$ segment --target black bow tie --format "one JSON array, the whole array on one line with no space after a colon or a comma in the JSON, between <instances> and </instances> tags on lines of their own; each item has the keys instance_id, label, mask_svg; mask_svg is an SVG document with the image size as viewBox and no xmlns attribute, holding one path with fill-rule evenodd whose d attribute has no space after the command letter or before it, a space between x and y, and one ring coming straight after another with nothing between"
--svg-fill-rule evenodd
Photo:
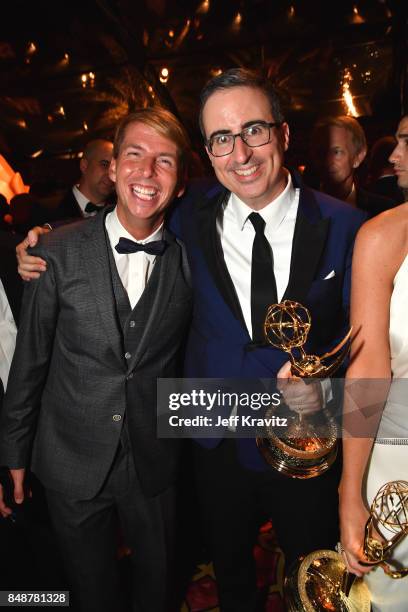
<instances>
[{"instance_id":1,"label":"black bow tie","mask_svg":"<svg viewBox=\"0 0 408 612\"><path fill-rule=\"evenodd\" d=\"M118 244L115 247L116 251L121 254L129 254L137 252L143 251L151 255L163 255L164 252L167 246L167 242L164 240L153 241L143 244L136 242L124 237L120 237Z\"/></svg>"},{"instance_id":2,"label":"black bow tie","mask_svg":"<svg viewBox=\"0 0 408 612\"><path fill-rule=\"evenodd\" d=\"M96 205L91 202L88 202L85 207L85 209L84 209L86 213L100 212L104 207L104 205L103 204L99 206Z\"/></svg>"}]
</instances>

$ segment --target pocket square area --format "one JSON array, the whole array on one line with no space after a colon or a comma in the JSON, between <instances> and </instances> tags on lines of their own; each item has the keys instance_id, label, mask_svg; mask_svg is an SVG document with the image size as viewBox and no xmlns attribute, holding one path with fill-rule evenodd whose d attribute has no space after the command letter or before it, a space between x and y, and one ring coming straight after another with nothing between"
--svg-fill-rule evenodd
<instances>
[{"instance_id":1,"label":"pocket square area","mask_svg":"<svg viewBox=\"0 0 408 612\"><path fill-rule=\"evenodd\" d=\"M325 276L323 280L327 280L332 278L335 277L335 271L333 270L326 276Z\"/></svg>"}]
</instances>

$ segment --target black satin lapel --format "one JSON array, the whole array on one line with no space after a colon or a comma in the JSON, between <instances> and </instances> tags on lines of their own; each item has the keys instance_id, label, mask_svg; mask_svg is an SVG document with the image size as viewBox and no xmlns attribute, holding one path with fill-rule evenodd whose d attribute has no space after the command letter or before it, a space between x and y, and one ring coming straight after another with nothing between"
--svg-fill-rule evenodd
<instances>
[{"instance_id":1,"label":"black satin lapel","mask_svg":"<svg viewBox=\"0 0 408 612\"><path fill-rule=\"evenodd\" d=\"M297 301L301 303L304 302L309 291L310 286L315 276L316 270L325 246L330 223L330 219L322 219L312 222L299 210L298 216L296 221L292 252L289 282L283 298Z\"/></svg>"},{"instance_id":2,"label":"black satin lapel","mask_svg":"<svg viewBox=\"0 0 408 612\"><path fill-rule=\"evenodd\" d=\"M217 217L225 200L229 198L230 192L226 190L222 190L221 194L218 194L211 199L204 197L197 208L197 230L199 242L209 269L219 292L236 317L245 325L241 307L235 289L234 285L230 276L225 262L220 239L218 235L216 225L217 221Z\"/></svg>"},{"instance_id":3,"label":"black satin lapel","mask_svg":"<svg viewBox=\"0 0 408 612\"><path fill-rule=\"evenodd\" d=\"M111 274L107 249L110 248L107 242L103 225L104 221L101 214L101 219L96 220L98 224L82 243L82 258L88 274L89 281L93 294L89 299L94 299L100 314L102 321L103 329L100 333L106 335L111 346L123 366L123 352L121 334L117 321L117 316L111 278Z\"/></svg>"}]
</instances>

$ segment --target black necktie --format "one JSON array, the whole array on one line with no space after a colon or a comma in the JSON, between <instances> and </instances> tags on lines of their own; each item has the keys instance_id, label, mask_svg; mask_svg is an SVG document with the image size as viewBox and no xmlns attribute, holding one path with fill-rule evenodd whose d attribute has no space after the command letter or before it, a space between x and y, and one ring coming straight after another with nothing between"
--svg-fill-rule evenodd
<instances>
[{"instance_id":1,"label":"black necktie","mask_svg":"<svg viewBox=\"0 0 408 612\"><path fill-rule=\"evenodd\" d=\"M100 212L104 207L104 205L103 204L99 206L96 205L91 202L88 202L85 207L85 209L84 209L86 213Z\"/></svg>"},{"instance_id":2,"label":"black necktie","mask_svg":"<svg viewBox=\"0 0 408 612\"><path fill-rule=\"evenodd\" d=\"M263 218L257 213L251 213L248 218L251 222L255 230L255 235L252 250L251 285L251 308L252 330L252 337L255 342L264 342L264 323L268 307L277 302L277 292L273 266L273 255L272 250L264 234L265 222Z\"/></svg>"},{"instance_id":3,"label":"black necktie","mask_svg":"<svg viewBox=\"0 0 408 612\"><path fill-rule=\"evenodd\" d=\"M141 251L143 251L151 255L162 255L167 247L167 242L164 240L153 241L143 244L136 242L124 237L120 237L118 244L115 247L116 251L121 254L129 254Z\"/></svg>"}]
</instances>

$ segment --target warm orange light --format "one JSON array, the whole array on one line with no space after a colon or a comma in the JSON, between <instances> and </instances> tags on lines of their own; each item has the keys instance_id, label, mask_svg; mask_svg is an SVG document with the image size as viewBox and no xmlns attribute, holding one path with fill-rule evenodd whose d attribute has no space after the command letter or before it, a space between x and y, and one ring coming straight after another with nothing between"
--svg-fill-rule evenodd
<instances>
[{"instance_id":1,"label":"warm orange light","mask_svg":"<svg viewBox=\"0 0 408 612\"><path fill-rule=\"evenodd\" d=\"M0 191L6 198L8 202L11 200L14 195L22 193L29 193L29 186L25 185L19 172L15 172L2 155L0 155Z\"/></svg>"},{"instance_id":2,"label":"warm orange light","mask_svg":"<svg viewBox=\"0 0 408 612\"><path fill-rule=\"evenodd\" d=\"M159 80L163 83L165 83L168 81L169 75L169 70L167 67L163 67L160 72Z\"/></svg>"},{"instance_id":3,"label":"warm orange light","mask_svg":"<svg viewBox=\"0 0 408 612\"><path fill-rule=\"evenodd\" d=\"M359 117L359 113L354 103L353 98L350 87L350 84L353 79L352 75L348 67L345 67L343 75L343 80L341 81L343 102L346 108L347 115L355 117Z\"/></svg>"},{"instance_id":4,"label":"warm orange light","mask_svg":"<svg viewBox=\"0 0 408 612\"><path fill-rule=\"evenodd\" d=\"M241 13L238 12L234 18L233 22L234 26L240 26L240 25L242 22L242 17Z\"/></svg>"},{"instance_id":5,"label":"warm orange light","mask_svg":"<svg viewBox=\"0 0 408 612\"><path fill-rule=\"evenodd\" d=\"M207 13L210 7L210 1L208 0L203 0L203 1L199 6L196 11L197 14L203 14Z\"/></svg>"},{"instance_id":6,"label":"warm orange light","mask_svg":"<svg viewBox=\"0 0 408 612\"><path fill-rule=\"evenodd\" d=\"M170 38L174 38L174 32L173 30L169 30L168 35Z\"/></svg>"},{"instance_id":7,"label":"warm orange light","mask_svg":"<svg viewBox=\"0 0 408 612\"><path fill-rule=\"evenodd\" d=\"M29 42L26 51L27 55L32 55L37 51L37 47L34 42Z\"/></svg>"},{"instance_id":8,"label":"warm orange light","mask_svg":"<svg viewBox=\"0 0 408 612\"><path fill-rule=\"evenodd\" d=\"M358 7L355 4L353 7L353 13L351 17L351 22L355 24L365 23L364 22L365 20L364 19L359 13Z\"/></svg>"}]
</instances>

